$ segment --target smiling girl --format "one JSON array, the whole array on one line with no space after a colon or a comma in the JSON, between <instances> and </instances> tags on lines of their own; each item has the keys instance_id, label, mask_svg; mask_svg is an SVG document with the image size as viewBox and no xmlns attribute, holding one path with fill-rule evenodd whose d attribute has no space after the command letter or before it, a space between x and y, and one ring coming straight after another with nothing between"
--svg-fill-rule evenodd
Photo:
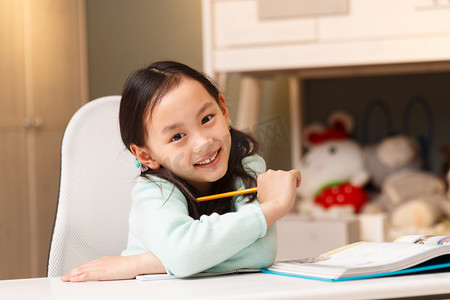
<instances>
[{"instance_id":1,"label":"smiling girl","mask_svg":"<svg viewBox=\"0 0 450 300\"><path fill-rule=\"evenodd\" d=\"M80 266L63 276L62 281L126 279L145 273L170 273L182 278L201 272L227 272L240 268L263 268L272 265L276 254L276 233L274 223L291 210L295 200L295 190L300 184L301 178L298 170L284 171L266 171L263 159L256 154L257 144L253 138L232 128L225 100L215 85L204 75L183 64L162 60L132 74L125 85L120 106L119 119L122 139L125 145L135 156L142 171L132 194L133 201L130 213L128 245L120 257L105 257ZM247 188L258 186L258 193L203 202L196 202L197 197Z\"/></svg>"}]
</instances>

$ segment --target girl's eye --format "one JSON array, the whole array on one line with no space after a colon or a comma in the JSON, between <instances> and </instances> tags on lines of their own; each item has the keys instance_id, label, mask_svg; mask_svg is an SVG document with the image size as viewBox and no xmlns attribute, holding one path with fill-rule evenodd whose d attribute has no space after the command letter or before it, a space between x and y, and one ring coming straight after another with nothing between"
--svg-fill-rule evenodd
<instances>
[{"instance_id":1,"label":"girl's eye","mask_svg":"<svg viewBox=\"0 0 450 300\"><path fill-rule=\"evenodd\" d=\"M185 134L183 133L177 133L179 134L175 134L171 139L172 142L178 141L179 140L185 136Z\"/></svg>"},{"instance_id":2,"label":"girl's eye","mask_svg":"<svg viewBox=\"0 0 450 300\"><path fill-rule=\"evenodd\" d=\"M207 115L209 116L205 116L202 120L202 125L209 122L213 117L213 115Z\"/></svg>"}]
</instances>

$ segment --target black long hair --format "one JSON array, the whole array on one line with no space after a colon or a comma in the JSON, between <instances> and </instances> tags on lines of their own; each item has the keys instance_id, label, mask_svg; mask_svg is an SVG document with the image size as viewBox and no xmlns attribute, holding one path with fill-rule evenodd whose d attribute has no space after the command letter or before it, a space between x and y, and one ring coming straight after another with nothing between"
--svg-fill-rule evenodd
<instances>
[{"instance_id":1,"label":"black long hair","mask_svg":"<svg viewBox=\"0 0 450 300\"><path fill-rule=\"evenodd\" d=\"M219 99L220 93L218 88L208 76L180 63L171 61L160 61L152 64L145 68L136 71L130 75L125 84L120 105L119 119L121 135L124 145L131 151L130 146L134 144L141 147L145 145L147 134L144 119L151 114L154 108L168 92L178 85L183 77L187 77L199 82L216 101L220 105ZM247 189L256 186L256 175L245 169L242 163L243 158L253 155L257 152L258 145L255 139L243 132L231 128L231 146L227 172L224 176L213 184L212 194L231 191L235 189L236 179L240 178ZM198 220L201 215L209 215L213 213L223 214L234 210L231 197L216 200L201 202L195 200L200 194L194 187L162 166L157 170L149 169L141 174L141 176L153 175L173 183L183 194L187 199L189 215ZM248 201L254 200L256 195L252 193Z\"/></svg>"}]
</instances>

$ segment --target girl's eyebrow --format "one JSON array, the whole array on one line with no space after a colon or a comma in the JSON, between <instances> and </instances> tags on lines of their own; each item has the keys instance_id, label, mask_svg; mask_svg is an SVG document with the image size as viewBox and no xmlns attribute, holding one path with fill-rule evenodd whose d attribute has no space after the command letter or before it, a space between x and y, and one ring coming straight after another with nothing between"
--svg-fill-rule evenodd
<instances>
[{"instance_id":1,"label":"girl's eyebrow","mask_svg":"<svg viewBox=\"0 0 450 300\"><path fill-rule=\"evenodd\" d=\"M165 133L177 128L182 127L183 124L181 123L173 123L175 124L168 125L164 127L161 131L161 134L165 134Z\"/></svg>"},{"instance_id":2,"label":"girl's eyebrow","mask_svg":"<svg viewBox=\"0 0 450 300\"><path fill-rule=\"evenodd\" d=\"M163 134L174 129L178 128L183 126L183 123L176 123L165 126L160 133ZM205 110L212 106L213 106L213 102L208 102L201 106L197 113L197 117L204 113Z\"/></svg>"},{"instance_id":3,"label":"girl's eyebrow","mask_svg":"<svg viewBox=\"0 0 450 300\"><path fill-rule=\"evenodd\" d=\"M198 117L202 114L203 114L204 111L210 107L214 105L213 104L212 102L208 102L204 104L199 110L197 114L197 118Z\"/></svg>"}]
</instances>

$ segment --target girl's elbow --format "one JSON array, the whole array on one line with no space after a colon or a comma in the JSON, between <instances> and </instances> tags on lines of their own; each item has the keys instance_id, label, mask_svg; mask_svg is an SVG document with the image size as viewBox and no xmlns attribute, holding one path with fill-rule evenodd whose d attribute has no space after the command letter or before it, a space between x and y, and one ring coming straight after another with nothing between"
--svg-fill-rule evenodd
<instances>
[{"instance_id":1,"label":"girl's elbow","mask_svg":"<svg viewBox=\"0 0 450 300\"><path fill-rule=\"evenodd\" d=\"M199 270L196 268L192 268L192 266L183 265L177 264L179 265L174 265L171 269L170 267L168 268L173 275L179 278L185 278L190 277L201 272L203 270Z\"/></svg>"},{"instance_id":2,"label":"girl's elbow","mask_svg":"<svg viewBox=\"0 0 450 300\"><path fill-rule=\"evenodd\" d=\"M276 257L276 253L272 254L274 255L268 256L267 255L266 259L263 264L264 264L263 268L266 268L271 266L274 262Z\"/></svg>"},{"instance_id":3,"label":"girl's elbow","mask_svg":"<svg viewBox=\"0 0 450 300\"><path fill-rule=\"evenodd\" d=\"M165 265L170 272L177 277L183 278L192 276L203 271L208 268L203 266L201 261L191 258L187 257L175 256L177 259L172 260L168 260Z\"/></svg>"}]
</instances>

